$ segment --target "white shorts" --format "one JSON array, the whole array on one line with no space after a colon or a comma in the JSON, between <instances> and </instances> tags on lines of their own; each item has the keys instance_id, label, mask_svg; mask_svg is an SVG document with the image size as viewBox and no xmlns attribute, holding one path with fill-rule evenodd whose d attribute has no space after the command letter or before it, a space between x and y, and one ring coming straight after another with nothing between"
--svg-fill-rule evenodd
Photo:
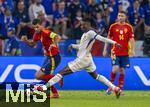
<instances>
[{"instance_id":1,"label":"white shorts","mask_svg":"<svg viewBox=\"0 0 150 107\"><path fill-rule=\"evenodd\" d=\"M68 63L69 68L74 72L80 71L80 70L84 69L88 72L94 72L96 69L96 67L93 61L92 57L87 56L83 58L76 58L75 60Z\"/></svg>"}]
</instances>

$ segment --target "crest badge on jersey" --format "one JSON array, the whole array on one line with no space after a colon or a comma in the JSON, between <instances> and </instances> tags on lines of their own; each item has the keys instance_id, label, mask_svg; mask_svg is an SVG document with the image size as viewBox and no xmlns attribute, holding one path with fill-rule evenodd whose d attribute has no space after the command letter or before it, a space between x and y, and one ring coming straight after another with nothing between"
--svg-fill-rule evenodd
<instances>
[{"instance_id":1,"label":"crest badge on jersey","mask_svg":"<svg viewBox=\"0 0 150 107\"><path fill-rule=\"evenodd\" d=\"M123 34L123 30L120 30L120 34Z\"/></svg>"}]
</instances>

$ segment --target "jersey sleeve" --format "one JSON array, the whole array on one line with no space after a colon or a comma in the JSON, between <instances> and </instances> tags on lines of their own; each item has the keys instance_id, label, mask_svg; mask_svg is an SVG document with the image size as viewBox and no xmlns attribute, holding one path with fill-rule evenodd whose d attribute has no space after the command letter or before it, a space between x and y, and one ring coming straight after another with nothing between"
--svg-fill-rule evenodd
<instances>
[{"instance_id":1,"label":"jersey sleeve","mask_svg":"<svg viewBox=\"0 0 150 107\"><path fill-rule=\"evenodd\" d=\"M87 32L89 33L88 34L89 36L87 37L94 39L96 39L103 42L114 44L117 43L115 41L105 38L95 32L96 31L91 30Z\"/></svg>"},{"instance_id":2,"label":"jersey sleeve","mask_svg":"<svg viewBox=\"0 0 150 107\"><path fill-rule=\"evenodd\" d=\"M102 35L98 35L97 34L96 39L103 42L112 44L116 44L116 42L112 40L101 36Z\"/></svg>"}]
</instances>

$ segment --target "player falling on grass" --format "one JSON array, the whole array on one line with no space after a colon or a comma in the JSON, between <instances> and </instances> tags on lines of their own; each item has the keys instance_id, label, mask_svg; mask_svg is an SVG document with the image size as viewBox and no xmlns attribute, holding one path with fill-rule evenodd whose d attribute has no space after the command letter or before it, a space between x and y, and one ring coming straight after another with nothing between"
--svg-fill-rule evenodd
<instances>
[{"instance_id":1,"label":"player falling on grass","mask_svg":"<svg viewBox=\"0 0 150 107\"><path fill-rule=\"evenodd\" d=\"M50 87L59 81L65 76L76 72L80 70L85 69L90 75L91 76L95 79L101 82L102 82L109 87L113 89L116 94L117 98L119 98L120 94L120 88L119 88L115 86L108 80L103 76L99 74L96 73L96 67L93 61L91 53L91 49L95 40L97 40L113 44L117 46L121 46L116 42L114 41L103 37L98 34L93 30L92 29L91 24L91 20L89 19L84 19L82 23L82 29L86 32L82 35L81 39L80 44L74 44L70 45L70 48L74 48L78 50L77 57L74 61L68 63L68 65L56 75L51 79L50 79L46 85L41 86L37 87L37 90L42 91L43 91Z\"/></svg>"},{"instance_id":2,"label":"player falling on grass","mask_svg":"<svg viewBox=\"0 0 150 107\"><path fill-rule=\"evenodd\" d=\"M129 59L129 41L130 43L131 49L130 53L132 57L135 53L134 48L135 48L134 33L132 26L130 24L126 23L126 19L127 17L125 12L124 11L120 11L118 14L118 18L116 23L112 24L109 29L108 38L109 38L121 44L122 48L119 48L114 45L113 44L111 50L112 66L112 71L110 76L110 80L113 84L116 76L116 72L119 71L120 73L119 78L118 87L122 90L124 83L125 68L130 66ZM107 52L108 44L105 44L103 54L105 57L107 54ZM108 94L111 94L112 90L110 87L107 91Z\"/></svg>"},{"instance_id":3,"label":"player falling on grass","mask_svg":"<svg viewBox=\"0 0 150 107\"><path fill-rule=\"evenodd\" d=\"M41 80L45 80L43 81L48 82L50 78L51 78L55 75L52 75L52 74L56 68L59 64L61 59L59 50L58 45L59 40L60 42L60 36L59 36L55 33L50 30L45 28L42 26L41 25L41 21L39 19L35 19L33 22L34 30L35 28L35 33L33 39L34 40L28 40L26 36L24 36L22 37L22 41L26 42L27 44L31 46L35 46L37 42L37 41L41 41L42 44L44 49L46 58L43 64L43 65L39 71L37 71L35 75L36 79ZM54 86L51 86L52 95L51 93L50 98L59 98L59 94L57 90Z\"/></svg>"}]
</instances>

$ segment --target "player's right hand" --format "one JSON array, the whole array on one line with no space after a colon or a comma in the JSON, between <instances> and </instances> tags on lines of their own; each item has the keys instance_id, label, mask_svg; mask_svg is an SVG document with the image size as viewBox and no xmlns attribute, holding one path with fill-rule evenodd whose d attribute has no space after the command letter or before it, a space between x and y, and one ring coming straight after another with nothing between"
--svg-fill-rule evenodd
<instances>
[{"instance_id":1,"label":"player's right hand","mask_svg":"<svg viewBox=\"0 0 150 107\"><path fill-rule=\"evenodd\" d=\"M71 43L68 47L68 51L71 52L72 52L72 45Z\"/></svg>"},{"instance_id":2,"label":"player's right hand","mask_svg":"<svg viewBox=\"0 0 150 107\"><path fill-rule=\"evenodd\" d=\"M22 36L21 39L21 41L25 41L24 42L28 40L27 36Z\"/></svg>"},{"instance_id":3,"label":"player's right hand","mask_svg":"<svg viewBox=\"0 0 150 107\"><path fill-rule=\"evenodd\" d=\"M108 54L108 53L105 49L103 52L103 56L107 56Z\"/></svg>"}]
</instances>

